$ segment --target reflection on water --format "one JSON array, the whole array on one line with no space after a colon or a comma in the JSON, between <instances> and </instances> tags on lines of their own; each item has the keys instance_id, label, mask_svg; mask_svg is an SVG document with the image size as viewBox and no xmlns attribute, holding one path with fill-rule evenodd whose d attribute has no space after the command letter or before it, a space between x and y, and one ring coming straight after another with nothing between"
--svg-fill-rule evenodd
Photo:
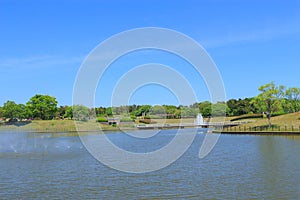
<instances>
[{"instance_id":1,"label":"reflection on water","mask_svg":"<svg viewBox=\"0 0 300 200\"><path fill-rule=\"evenodd\" d=\"M73 151L77 149L82 149L83 145L74 137L64 137L65 133L61 133L60 137L57 137L57 134L53 133L42 134L38 133L0 133L0 155L4 156L6 152L7 153L23 154L30 153L41 153L58 152L62 152L67 150L71 150Z\"/></svg>"},{"instance_id":2,"label":"reflection on water","mask_svg":"<svg viewBox=\"0 0 300 200\"><path fill-rule=\"evenodd\" d=\"M0 198L7 199L133 199L300 199L300 175L298 171L300 167L300 136L262 136L222 135L219 141L211 153L203 159L198 158L199 149L204 139L205 134L199 134L190 148L180 159L170 166L162 170L155 172L143 174L129 174L116 171L104 166L92 157L84 148L78 137L62 134L61 138L56 134L16 133L0 133ZM143 139L138 140L121 133L107 134L112 142L126 149L138 152L152 151L159 148L169 142L176 135L176 130L163 130L160 134L148 140ZM96 135L87 135L86 137L92 138ZM185 130L188 135L189 130Z\"/></svg>"},{"instance_id":3,"label":"reflection on water","mask_svg":"<svg viewBox=\"0 0 300 200\"><path fill-rule=\"evenodd\" d=\"M259 159L260 166L259 167L262 176L262 180L264 183L266 189L270 191L274 191L277 197L278 198L283 199L289 195L294 199L298 199L300 197L299 184L299 180L295 179L295 177L299 177L300 155L299 147L300 147L300 136L279 136L277 137L264 137L259 140L259 148L260 152ZM299 191L293 195L293 191ZM288 180L288 183L285 181Z\"/></svg>"}]
</instances>

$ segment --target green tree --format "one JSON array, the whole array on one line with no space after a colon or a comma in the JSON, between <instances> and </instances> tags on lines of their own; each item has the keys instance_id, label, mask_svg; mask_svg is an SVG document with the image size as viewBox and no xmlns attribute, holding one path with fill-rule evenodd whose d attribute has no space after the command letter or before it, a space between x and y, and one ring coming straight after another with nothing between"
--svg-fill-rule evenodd
<instances>
[{"instance_id":1,"label":"green tree","mask_svg":"<svg viewBox=\"0 0 300 200\"><path fill-rule=\"evenodd\" d=\"M195 109L199 109L199 104L201 104L196 102L191 105L188 107Z\"/></svg>"},{"instance_id":2,"label":"green tree","mask_svg":"<svg viewBox=\"0 0 300 200\"><path fill-rule=\"evenodd\" d=\"M292 111L292 112L296 112L300 111L300 88L292 87L294 88L290 88L285 91L285 96L287 99L289 104L290 104Z\"/></svg>"},{"instance_id":3,"label":"green tree","mask_svg":"<svg viewBox=\"0 0 300 200\"><path fill-rule=\"evenodd\" d=\"M195 109L185 106L180 106L181 116L182 118L195 117L196 117L197 113Z\"/></svg>"},{"instance_id":4,"label":"green tree","mask_svg":"<svg viewBox=\"0 0 300 200\"><path fill-rule=\"evenodd\" d=\"M88 107L81 105L74 105L72 109L73 109L73 117L75 120L82 121L87 121L90 117L90 111Z\"/></svg>"},{"instance_id":5,"label":"green tree","mask_svg":"<svg viewBox=\"0 0 300 200\"><path fill-rule=\"evenodd\" d=\"M57 110L57 103L56 98L53 97L48 95L44 95L36 94L38 95L33 96L26 104L30 111L31 111L32 115L33 118L45 120L53 119Z\"/></svg>"},{"instance_id":6,"label":"green tree","mask_svg":"<svg viewBox=\"0 0 300 200\"><path fill-rule=\"evenodd\" d=\"M112 107L108 107L107 109L106 107L105 115L108 116L112 116L113 114L113 108Z\"/></svg>"},{"instance_id":7,"label":"green tree","mask_svg":"<svg viewBox=\"0 0 300 200\"><path fill-rule=\"evenodd\" d=\"M245 114L256 113L257 111L253 105L252 100L251 98L244 98L246 99L241 99L235 100L237 99L231 99L227 101L227 105L230 110L230 114L229 112L228 115L233 116L237 116Z\"/></svg>"},{"instance_id":8,"label":"green tree","mask_svg":"<svg viewBox=\"0 0 300 200\"><path fill-rule=\"evenodd\" d=\"M66 109L64 117L65 118L73 119L73 107L71 106L67 106Z\"/></svg>"},{"instance_id":9,"label":"green tree","mask_svg":"<svg viewBox=\"0 0 300 200\"><path fill-rule=\"evenodd\" d=\"M31 113L27 106L23 104L18 104L17 107L17 111L18 111L16 115L17 118L22 120L23 119L29 118L31 115Z\"/></svg>"},{"instance_id":10,"label":"green tree","mask_svg":"<svg viewBox=\"0 0 300 200\"><path fill-rule=\"evenodd\" d=\"M3 114L2 107L0 107L0 117L4 117Z\"/></svg>"},{"instance_id":11,"label":"green tree","mask_svg":"<svg viewBox=\"0 0 300 200\"><path fill-rule=\"evenodd\" d=\"M56 116L57 118L64 119L66 111L66 110L68 106L61 106L57 109Z\"/></svg>"},{"instance_id":12,"label":"green tree","mask_svg":"<svg viewBox=\"0 0 300 200\"><path fill-rule=\"evenodd\" d=\"M180 112L179 108L178 110L176 106L172 105L164 105L164 107L166 111L165 111L167 115L167 118L179 118L178 115L178 113L180 117Z\"/></svg>"},{"instance_id":13,"label":"green tree","mask_svg":"<svg viewBox=\"0 0 300 200\"><path fill-rule=\"evenodd\" d=\"M259 109L261 111L265 113L267 117L268 121L269 129L271 126L271 117L274 112L279 112L282 108L282 103L284 91L284 86L277 86L272 82L267 84L266 84L259 87L258 89L261 93L254 99L255 104Z\"/></svg>"},{"instance_id":14,"label":"green tree","mask_svg":"<svg viewBox=\"0 0 300 200\"><path fill-rule=\"evenodd\" d=\"M230 109L226 104L225 102L218 102L212 105L212 115L215 116L225 116L229 114L230 113Z\"/></svg>"},{"instance_id":15,"label":"green tree","mask_svg":"<svg viewBox=\"0 0 300 200\"><path fill-rule=\"evenodd\" d=\"M137 110L135 110L132 114L137 117L137 116L141 116L144 115L144 116L148 114L152 106L150 105L142 105L140 106L139 106Z\"/></svg>"},{"instance_id":16,"label":"green tree","mask_svg":"<svg viewBox=\"0 0 300 200\"><path fill-rule=\"evenodd\" d=\"M199 107L200 113L201 113L203 117L208 117L212 115L212 103L208 101L203 101L205 102L201 102L199 105Z\"/></svg>"},{"instance_id":17,"label":"green tree","mask_svg":"<svg viewBox=\"0 0 300 200\"><path fill-rule=\"evenodd\" d=\"M104 116L106 112L106 108L104 107L99 107L95 109L96 111L96 115L99 116Z\"/></svg>"},{"instance_id":18,"label":"green tree","mask_svg":"<svg viewBox=\"0 0 300 200\"><path fill-rule=\"evenodd\" d=\"M235 116L239 115L239 113L238 100L234 99L231 99L227 101L227 105L230 109L231 111L229 115L231 116Z\"/></svg>"},{"instance_id":19,"label":"green tree","mask_svg":"<svg viewBox=\"0 0 300 200\"><path fill-rule=\"evenodd\" d=\"M18 112L20 112L18 105L13 101L8 101L6 102L5 102L2 108L3 117L13 119L13 118L17 118Z\"/></svg>"},{"instance_id":20,"label":"green tree","mask_svg":"<svg viewBox=\"0 0 300 200\"><path fill-rule=\"evenodd\" d=\"M149 112L150 112L151 115L164 114L166 114L166 110L164 106L156 105L152 107Z\"/></svg>"}]
</instances>

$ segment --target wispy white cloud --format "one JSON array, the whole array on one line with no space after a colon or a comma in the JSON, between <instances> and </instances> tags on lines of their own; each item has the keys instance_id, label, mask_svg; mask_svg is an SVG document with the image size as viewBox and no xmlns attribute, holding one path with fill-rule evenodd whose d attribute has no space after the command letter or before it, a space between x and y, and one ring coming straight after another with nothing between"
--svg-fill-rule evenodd
<instances>
[{"instance_id":1,"label":"wispy white cloud","mask_svg":"<svg viewBox=\"0 0 300 200\"><path fill-rule=\"evenodd\" d=\"M202 44L207 48L213 48L225 46L242 43L246 43L275 40L276 39L287 37L300 33L300 25L299 27L300 22L293 21L289 21L291 22L288 22L276 25L274 24L270 25L266 25L265 27L254 29L245 30L243 31L239 30L239 32L228 32L224 31L223 36L218 37L214 38L205 39L199 42Z\"/></svg>"},{"instance_id":2,"label":"wispy white cloud","mask_svg":"<svg viewBox=\"0 0 300 200\"><path fill-rule=\"evenodd\" d=\"M84 57L82 56L67 57L52 55L37 55L33 56L23 57L18 57L0 58L0 68L5 69L3 68L26 69L33 69L38 68L53 67L72 64L80 64L82 61Z\"/></svg>"}]
</instances>

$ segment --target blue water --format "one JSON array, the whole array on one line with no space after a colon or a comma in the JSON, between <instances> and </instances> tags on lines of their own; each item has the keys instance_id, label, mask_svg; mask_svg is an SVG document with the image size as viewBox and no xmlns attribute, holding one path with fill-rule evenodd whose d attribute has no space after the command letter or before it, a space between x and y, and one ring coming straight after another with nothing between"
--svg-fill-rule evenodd
<instances>
[{"instance_id":1,"label":"blue water","mask_svg":"<svg viewBox=\"0 0 300 200\"><path fill-rule=\"evenodd\" d=\"M188 151L178 160L169 166L159 171L141 174L133 174L116 171L105 166L91 156L84 147L78 137L53 134L16 133L0 133L0 199L300 199L300 136L261 136L239 135L222 135L212 152L202 160L198 158L199 148L206 134L198 134ZM108 133L108 137L116 144L128 150L143 152L152 151L160 148L169 142L176 135L176 130L163 130L160 134L150 139L134 139L120 132ZM185 130L187 134L191 130Z\"/></svg>"}]
</instances>

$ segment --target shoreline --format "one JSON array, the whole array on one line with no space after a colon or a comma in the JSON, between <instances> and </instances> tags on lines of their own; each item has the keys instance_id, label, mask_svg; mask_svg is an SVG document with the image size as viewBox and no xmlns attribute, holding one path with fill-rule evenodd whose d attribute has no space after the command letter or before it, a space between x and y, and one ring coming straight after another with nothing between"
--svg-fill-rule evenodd
<instances>
[{"instance_id":1,"label":"shoreline","mask_svg":"<svg viewBox=\"0 0 300 200\"><path fill-rule=\"evenodd\" d=\"M72 135L84 133L106 133L111 132L134 131L140 131L153 129L154 130L188 129L191 128L196 129L208 127L201 126L195 127L193 118L188 119L174 119L156 120L155 124L148 125L136 123L128 124L122 124L115 126L104 124L91 120L83 122L71 120L33 120L29 122L20 122L2 125L0 125L0 133L4 132L35 133L43 134L52 133L68 133ZM297 113L297 118L299 114L299 120L295 121L295 116L293 115L280 116L273 119L273 123L275 126L270 129L266 129L265 120L259 120L253 123L250 123L239 126L230 127L226 127L218 131L218 127L212 128L209 132L221 134L242 135L300 135L300 114ZM286 119L282 119L284 116Z\"/></svg>"},{"instance_id":2,"label":"shoreline","mask_svg":"<svg viewBox=\"0 0 300 200\"><path fill-rule=\"evenodd\" d=\"M223 134L234 135L271 135L269 136L276 135L300 135L300 132L298 131L249 131L245 132L241 131L221 131L223 132L217 131L213 131L213 133Z\"/></svg>"},{"instance_id":3,"label":"shoreline","mask_svg":"<svg viewBox=\"0 0 300 200\"><path fill-rule=\"evenodd\" d=\"M0 130L0 134L3 133L14 133L19 132L28 133L47 134L51 133L58 134L70 134L74 135L77 134L79 135L85 133L95 133L104 134L110 132L119 132L123 130L136 131L144 131L143 129L139 129L136 127L107 127L103 128L103 126L101 129L97 130L79 130L81 131L73 130L57 130L59 129L53 130L31 130L25 129L23 130L18 128L18 129L11 128ZM232 135L258 135L256 136L263 135L268 135L272 136L273 135L280 135L285 136L290 135L290 136L294 135L295 136L300 135L300 131L222 131L214 130L210 133L204 133L207 134L222 134L227 135L225 134ZM175 128L169 127L165 127L162 129L151 129L154 130L168 130L177 129ZM199 129L197 128L192 128L195 129ZM191 128L186 128L189 129ZM147 130L149 129L144 129Z\"/></svg>"}]
</instances>

